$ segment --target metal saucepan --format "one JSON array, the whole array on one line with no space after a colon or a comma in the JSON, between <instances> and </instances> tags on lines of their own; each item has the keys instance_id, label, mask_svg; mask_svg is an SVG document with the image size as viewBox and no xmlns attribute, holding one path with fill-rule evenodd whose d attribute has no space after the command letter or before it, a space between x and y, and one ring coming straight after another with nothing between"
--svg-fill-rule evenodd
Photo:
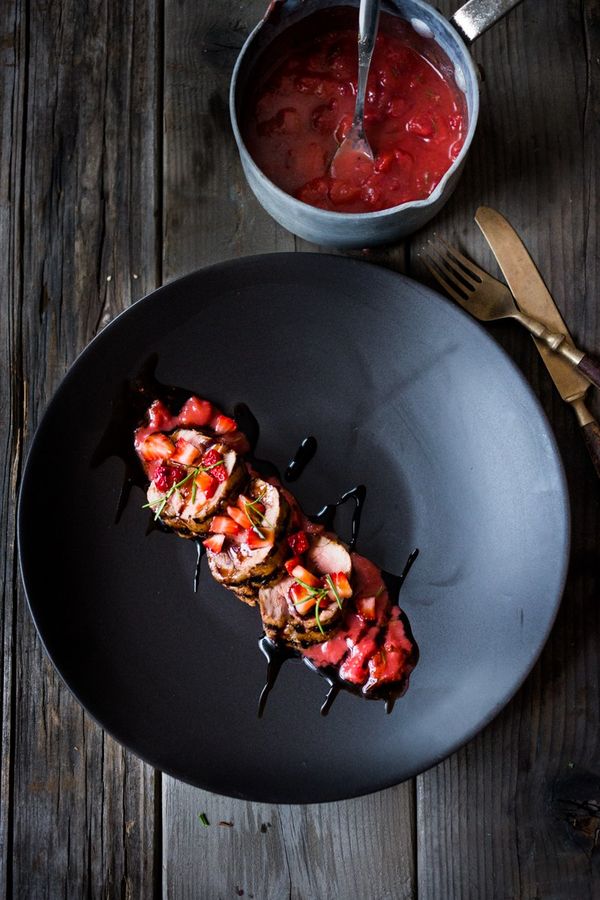
<instances>
[{"instance_id":1,"label":"metal saucepan","mask_svg":"<svg viewBox=\"0 0 600 900\"><path fill-rule=\"evenodd\" d=\"M251 83L253 68L274 39L291 25L323 8L335 6L359 6L359 0L272 0L264 17L249 36L241 50L233 72L230 93L230 116L245 175L250 186L259 201L272 217L290 231L316 244L341 248L359 248L393 242L417 230L434 217L451 195L463 167L477 124L479 104L479 88L477 70L467 47L521 0L469 0L448 20L423 0L385 0L381 9L409 21L418 33L434 39L448 57L453 68L452 74L458 87L464 92L468 115L468 128L465 141L457 157L429 197L379 211L364 213L347 213L327 211L301 202L279 188L268 179L256 164L245 146L239 125L247 86Z\"/></svg>"}]
</instances>

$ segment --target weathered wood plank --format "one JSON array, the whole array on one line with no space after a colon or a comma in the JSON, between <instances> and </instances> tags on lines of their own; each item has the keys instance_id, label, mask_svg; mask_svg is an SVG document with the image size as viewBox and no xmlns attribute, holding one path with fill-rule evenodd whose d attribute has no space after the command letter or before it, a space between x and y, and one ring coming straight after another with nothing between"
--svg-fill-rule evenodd
<instances>
[{"instance_id":1,"label":"weathered wood plank","mask_svg":"<svg viewBox=\"0 0 600 900\"><path fill-rule=\"evenodd\" d=\"M599 542L600 489L572 414L557 395L528 337L512 323L489 327L530 379L554 427L569 481L573 518L572 564L564 600L553 634L530 678L506 710L483 733L452 758L418 779L418 887L422 898L591 898L597 895L598 862L597 843L600 802L600 735L598 723L599 620L596 600L600 590ZM600 334L595 297L599 287L597 214L599 102L600 5L596 2L526 2L476 44L475 55L485 70L480 128L462 181L449 205L435 223L412 241L412 273L430 282L414 251L435 231L459 245L494 274L498 270L471 217L481 202L501 209L521 232L577 339L591 350L600 350Z\"/></svg>"},{"instance_id":2,"label":"weathered wood plank","mask_svg":"<svg viewBox=\"0 0 600 900\"><path fill-rule=\"evenodd\" d=\"M33 2L22 22L27 48L25 131L21 149L17 135L13 152L23 154L22 184L15 180L24 207L15 220L24 230L23 247L10 246L21 265L22 284L13 286L10 314L14 332L12 358L17 401L23 408L25 444L65 369L81 349L110 318L157 282L157 149L156 145L157 15L153 0L119 3ZM154 772L107 737L83 712L44 657L22 596L19 592L14 647L14 703L13 809L10 881L13 897L152 897L154 879ZM5 639L6 666L11 658ZM17 467L23 460L18 446ZM17 121L18 94L13 115Z\"/></svg>"},{"instance_id":3,"label":"weathered wood plank","mask_svg":"<svg viewBox=\"0 0 600 900\"><path fill-rule=\"evenodd\" d=\"M25 95L26 41L24 3L3 4L0 10L0 296L5 299L0 308L0 344L1 476L1 495L7 498L16 496L24 412L22 384L15 376L20 368L20 320L19 309L22 303L21 276L22 226L22 142ZM12 652L15 616L15 597L19 579L17 562L14 554L15 538L15 504L2 502L0 516L0 585L1 609L0 632L2 686L2 706L0 782L0 896L7 896L10 890L10 866L12 854L12 830L13 798L12 785L14 725L14 668Z\"/></svg>"},{"instance_id":4,"label":"weathered wood plank","mask_svg":"<svg viewBox=\"0 0 600 900\"><path fill-rule=\"evenodd\" d=\"M347 803L305 807L273 807L218 797L164 778L164 886L168 898L218 898L241 895L258 898L326 898L330 897L409 898L413 893L415 848L413 787L409 785ZM165 5L165 113L164 274L167 279L208 263L238 255L277 250L316 249L286 233L263 212L245 185L226 111L230 71L245 35L264 11L264 0L255 0L242 9L232 2L211 8L190 2ZM402 253L394 251L384 257L390 265L401 265ZM211 826L205 829L197 817L204 811ZM232 821L234 826L218 825L219 821Z\"/></svg>"}]
</instances>

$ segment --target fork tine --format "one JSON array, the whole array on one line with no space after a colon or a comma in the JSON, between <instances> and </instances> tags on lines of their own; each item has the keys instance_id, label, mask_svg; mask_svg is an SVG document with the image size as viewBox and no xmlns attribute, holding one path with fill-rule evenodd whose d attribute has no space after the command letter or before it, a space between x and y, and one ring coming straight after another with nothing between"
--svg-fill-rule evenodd
<instances>
[{"instance_id":1,"label":"fork tine","mask_svg":"<svg viewBox=\"0 0 600 900\"><path fill-rule=\"evenodd\" d=\"M458 265L448 258L444 252L432 242L428 242L430 247L430 257L434 259L441 273L468 299L469 295L475 291L478 286L477 282L471 281Z\"/></svg>"},{"instance_id":2,"label":"fork tine","mask_svg":"<svg viewBox=\"0 0 600 900\"><path fill-rule=\"evenodd\" d=\"M458 292L442 273L439 267L430 254L422 253L421 256L425 265L436 280L455 301L464 309L468 309L468 301L465 295ZM466 292L466 288L462 287L463 292Z\"/></svg>"},{"instance_id":3,"label":"fork tine","mask_svg":"<svg viewBox=\"0 0 600 900\"><path fill-rule=\"evenodd\" d=\"M485 280L486 277L489 277L487 272L478 267L473 261L462 254L460 252L457 248L450 244L443 238L440 237L437 239L443 244L444 244L447 250L464 269L470 274L475 276L481 281Z\"/></svg>"}]
</instances>

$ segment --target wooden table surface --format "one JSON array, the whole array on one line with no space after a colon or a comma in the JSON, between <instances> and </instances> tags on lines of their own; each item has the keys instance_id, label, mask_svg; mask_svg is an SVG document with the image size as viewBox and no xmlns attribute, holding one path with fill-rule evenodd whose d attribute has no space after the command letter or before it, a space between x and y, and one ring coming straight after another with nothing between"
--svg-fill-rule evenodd
<instances>
[{"instance_id":1,"label":"wooden table surface","mask_svg":"<svg viewBox=\"0 0 600 900\"><path fill-rule=\"evenodd\" d=\"M264 214L245 184L229 124L227 102L230 71L245 36L262 14L266 0L87 0L1 0L0 13L0 227L2 507L2 764L0 782L0 895L13 898L341 898L527 898L600 898L600 616L600 487L571 411L559 400L528 336L510 322L489 329L529 379L555 431L567 474L572 506L572 557L565 598L547 646L525 685L491 725L451 758L409 782L360 800L306 807L273 807L206 794L154 771L113 741L81 710L45 655L26 607L15 550L15 497L32 433L63 374L81 350L117 313L161 283L213 261L267 251L317 249L293 237ZM600 179L600 0L526 0L473 47L483 78L479 130L456 194L433 225L399 246L369 256L427 282L415 252L433 230L458 244L492 272L497 271L472 218L479 203L501 209L521 232L580 345L600 353L598 210ZM48 511L41 510L40 530L61 526ZM213 822L231 821L234 827L201 826L201 811ZM449 15L458 4L437 0Z\"/></svg>"}]
</instances>

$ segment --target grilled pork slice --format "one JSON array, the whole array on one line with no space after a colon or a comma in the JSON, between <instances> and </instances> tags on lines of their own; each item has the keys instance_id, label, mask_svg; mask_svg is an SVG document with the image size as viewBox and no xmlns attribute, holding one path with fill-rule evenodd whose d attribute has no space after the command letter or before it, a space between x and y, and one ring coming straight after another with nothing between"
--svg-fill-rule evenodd
<instances>
[{"instance_id":1,"label":"grilled pork slice","mask_svg":"<svg viewBox=\"0 0 600 900\"><path fill-rule=\"evenodd\" d=\"M213 520L210 528L216 535L225 534L223 541L210 539L206 543L209 566L214 578L233 591L242 600L250 605L256 605L259 589L278 577L286 555L289 551L285 538L290 518L290 508L285 498L276 486L255 477L251 481L245 494L240 494L236 501L227 507L227 515Z\"/></svg>"},{"instance_id":2,"label":"grilled pork slice","mask_svg":"<svg viewBox=\"0 0 600 900\"><path fill-rule=\"evenodd\" d=\"M222 511L244 486L248 478L246 465L233 449L200 429L177 429L168 435L161 433L151 435L146 441L150 446L142 446L141 452L146 454L144 462L150 482L147 494L149 506L163 523L183 537L192 538L208 533L210 522L215 515ZM154 447L156 452L154 458L148 458Z\"/></svg>"},{"instance_id":3,"label":"grilled pork slice","mask_svg":"<svg viewBox=\"0 0 600 900\"><path fill-rule=\"evenodd\" d=\"M296 568L292 563L288 564L290 574L282 575L276 583L260 589L258 597L262 621L265 632L270 639L282 641L298 649L322 642L328 639L341 621L345 592L337 587L339 576L344 576L348 585L352 568L351 557L345 545L332 533L324 532L306 535L308 546L304 558L307 568L300 562ZM334 588L324 578L332 575Z\"/></svg>"}]
</instances>

